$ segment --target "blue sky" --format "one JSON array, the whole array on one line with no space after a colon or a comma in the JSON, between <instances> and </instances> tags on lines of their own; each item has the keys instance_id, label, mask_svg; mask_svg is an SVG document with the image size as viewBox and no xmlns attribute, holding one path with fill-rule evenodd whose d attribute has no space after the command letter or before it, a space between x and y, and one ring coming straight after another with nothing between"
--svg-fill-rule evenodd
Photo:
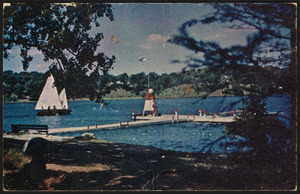
<instances>
[{"instance_id":1,"label":"blue sky","mask_svg":"<svg viewBox=\"0 0 300 194\"><path fill-rule=\"evenodd\" d=\"M125 72L130 75L144 71L145 73L152 72L160 73L180 72L185 65L183 64L172 64L171 60L185 60L187 55L193 55L194 53L178 45L167 43L167 40L173 35L177 34L179 26L188 20L201 18L204 15L214 11L211 4L199 3L181 3L161 4L132 3L128 4L113 4L113 11L115 20L112 22L105 18L100 18L100 27L92 29L90 33L93 34L100 32L104 32L104 38L100 43L99 51L103 52L108 56L116 56L116 61L110 73L114 75L118 75ZM192 28L190 33L199 39L209 41L215 41L223 47L239 44L246 45L246 36L252 32L248 31L229 29L225 28L218 24L212 24L208 25L198 25ZM44 62L42 54L35 49L31 49L30 53L34 59L27 71L36 71L43 72L47 71L51 62ZM21 57L19 55L19 50L15 47L11 52L9 60L3 60L3 70L12 70L18 72L22 71ZM145 60L142 62L137 59L143 56Z\"/></svg>"}]
</instances>

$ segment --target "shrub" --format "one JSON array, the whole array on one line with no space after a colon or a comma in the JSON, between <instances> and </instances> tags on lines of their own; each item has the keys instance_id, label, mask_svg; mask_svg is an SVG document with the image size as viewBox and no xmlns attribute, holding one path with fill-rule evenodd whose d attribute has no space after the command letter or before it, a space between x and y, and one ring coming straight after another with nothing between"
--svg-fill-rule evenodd
<instances>
[{"instance_id":1,"label":"shrub","mask_svg":"<svg viewBox=\"0 0 300 194\"><path fill-rule=\"evenodd\" d=\"M4 158L3 162L4 166L4 170L8 171L9 170L18 170L22 168L28 163L30 163L31 159L30 157L26 156L25 156L23 152L17 148L11 147L13 148L6 149L4 151Z\"/></svg>"}]
</instances>

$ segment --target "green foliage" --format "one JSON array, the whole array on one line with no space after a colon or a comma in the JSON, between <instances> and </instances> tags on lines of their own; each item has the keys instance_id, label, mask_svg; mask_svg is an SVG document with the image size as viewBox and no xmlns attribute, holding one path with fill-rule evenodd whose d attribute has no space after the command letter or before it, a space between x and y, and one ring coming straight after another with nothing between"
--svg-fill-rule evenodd
<instances>
[{"instance_id":1,"label":"green foliage","mask_svg":"<svg viewBox=\"0 0 300 194\"><path fill-rule=\"evenodd\" d=\"M4 153L3 162L4 166L3 166L6 171L11 170L21 169L24 165L28 164L31 160L31 158L25 155L21 150L17 148L13 147L12 148L6 149L4 149Z\"/></svg>"},{"instance_id":2,"label":"green foliage","mask_svg":"<svg viewBox=\"0 0 300 194\"><path fill-rule=\"evenodd\" d=\"M125 90L130 90L129 83L129 77L127 73L124 73L118 76L117 75L117 79L120 81L121 85L121 88Z\"/></svg>"},{"instance_id":3,"label":"green foliage","mask_svg":"<svg viewBox=\"0 0 300 194\"><path fill-rule=\"evenodd\" d=\"M233 70L229 68L225 69L211 67L206 69L186 71L179 73L172 73L159 75L153 72L149 74L150 87L154 90L156 94L162 97L187 97L206 96L216 91L221 90L224 95L232 95L241 96L254 91L259 91L265 94L272 94L289 93L289 88L287 84L289 81L289 75L287 69L282 69L275 67L249 67L237 68ZM64 72L56 67L52 65L50 71L44 74L36 72L27 72L15 73L11 71L5 71L3 74L4 80L3 84L4 88L4 97L5 101L13 101L27 97L31 100L37 100L47 79L47 75L51 72L55 78L55 84L59 92L65 87L69 99L88 98L92 100L98 99L98 102L103 102L103 97L108 94L119 89L131 92L133 95L144 97L147 89L148 81L148 76L144 73L133 74L129 76L125 73L115 76L108 74L100 75L96 72L91 73L88 77L79 67L73 66ZM259 76L251 73L256 70L259 70L263 76ZM251 85L249 79L254 79L255 84ZM94 93L94 89L99 94Z\"/></svg>"},{"instance_id":4,"label":"green foliage","mask_svg":"<svg viewBox=\"0 0 300 194\"><path fill-rule=\"evenodd\" d=\"M3 81L4 90L3 88L4 99L7 101L14 101L18 99L22 99L26 96L27 96L32 100L37 100L40 94L45 82L47 77L44 74L36 72L26 73L28 72L14 73L11 71L6 71L3 73L4 83Z\"/></svg>"},{"instance_id":5,"label":"green foliage","mask_svg":"<svg viewBox=\"0 0 300 194\"><path fill-rule=\"evenodd\" d=\"M144 72L143 72L136 74L132 74L129 79L130 81L131 86L134 93L137 95L142 91L146 89L147 89L147 84L148 82L147 77Z\"/></svg>"},{"instance_id":6,"label":"green foliage","mask_svg":"<svg viewBox=\"0 0 300 194\"><path fill-rule=\"evenodd\" d=\"M269 160L271 156L276 155L282 157L287 157L292 151L292 130L287 128L283 122L278 119L277 115L268 115L265 107L266 105L264 101L263 103L261 97L250 96L247 100L244 109L242 109L241 116L236 118L236 122L230 123L226 125L225 134L232 138L242 137L245 140L239 144L242 147L247 147L251 149L253 153L255 153L257 157L257 161L261 162L265 160Z\"/></svg>"},{"instance_id":7,"label":"green foliage","mask_svg":"<svg viewBox=\"0 0 300 194\"><path fill-rule=\"evenodd\" d=\"M28 51L33 47L42 52L45 61L54 60L51 69L53 74L55 70L61 71L65 71L65 75L64 81L68 82L72 78L72 87L78 87L78 92L83 96L90 95L92 99L96 98L98 100L102 99L103 91L99 91L94 87L97 82L94 75L97 74L106 75L115 61L115 55L110 58L103 53L96 53L98 47L100 42L104 36L100 32L92 36L89 32L94 24L96 28L99 27L99 18L106 17L112 21L114 21L111 4L95 3L90 4L86 3L75 3L67 5L56 3L12 3L4 8L4 27L4 40L3 44L4 52L4 58L9 58L10 51L13 47L17 46L21 48L20 56L22 57L23 69L26 70L33 58L30 56ZM14 89L20 99L22 97L20 91L25 90L19 85ZM81 82L87 78L90 84L81 84L87 82ZM60 71L55 74L62 74ZM54 65L58 68L52 68ZM71 91L71 96L74 96Z\"/></svg>"}]
</instances>

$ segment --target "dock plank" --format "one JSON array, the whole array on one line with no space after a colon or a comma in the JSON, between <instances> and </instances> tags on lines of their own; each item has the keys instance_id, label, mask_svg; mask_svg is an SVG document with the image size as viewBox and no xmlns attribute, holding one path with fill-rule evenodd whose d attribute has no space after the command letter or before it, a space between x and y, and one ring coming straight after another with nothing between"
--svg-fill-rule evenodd
<instances>
[{"instance_id":1,"label":"dock plank","mask_svg":"<svg viewBox=\"0 0 300 194\"><path fill-rule=\"evenodd\" d=\"M136 118L136 121L130 121L127 126L127 121L122 122L121 126L120 127L120 123L111 124L99 125L90 126L78 127L62 128L48 129L50 134L72 133L81 132L85 132L98 130L109 129L116 129L126 127L139 127L153 125L171 124L172 123L177 124L175 123L190 122L206 122L223 123L234 122L233 116L227 117L203 116L195 116L195 120L192 116L187 117L187 115L178 115L178 121L176 116L173 121L172 119L172 115L162 115L160 116L155 116L157 117L149 116L141 116Z\"/></svg>"}]
</instances>

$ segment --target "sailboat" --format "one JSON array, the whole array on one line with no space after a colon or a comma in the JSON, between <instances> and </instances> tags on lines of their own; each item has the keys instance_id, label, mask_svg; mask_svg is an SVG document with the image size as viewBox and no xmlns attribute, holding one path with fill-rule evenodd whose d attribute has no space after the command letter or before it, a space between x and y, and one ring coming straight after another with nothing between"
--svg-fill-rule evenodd
<instances>
[{"instance_id":1,"label":"sailboat","mask_svg":"<svg viewBox=\"0 0 300 194\"><path fill-rule=\"evenodd\" d=\"M35 109L36 110L38 111L37 116L44 116L61 115L65 115L70 114L71 110L69 109L65 89L63 89L59 96L57 89L54 84L54 78L52 74L51 73L47 80L40 96L37 102Z\"/></svg>"}]
</instances>

